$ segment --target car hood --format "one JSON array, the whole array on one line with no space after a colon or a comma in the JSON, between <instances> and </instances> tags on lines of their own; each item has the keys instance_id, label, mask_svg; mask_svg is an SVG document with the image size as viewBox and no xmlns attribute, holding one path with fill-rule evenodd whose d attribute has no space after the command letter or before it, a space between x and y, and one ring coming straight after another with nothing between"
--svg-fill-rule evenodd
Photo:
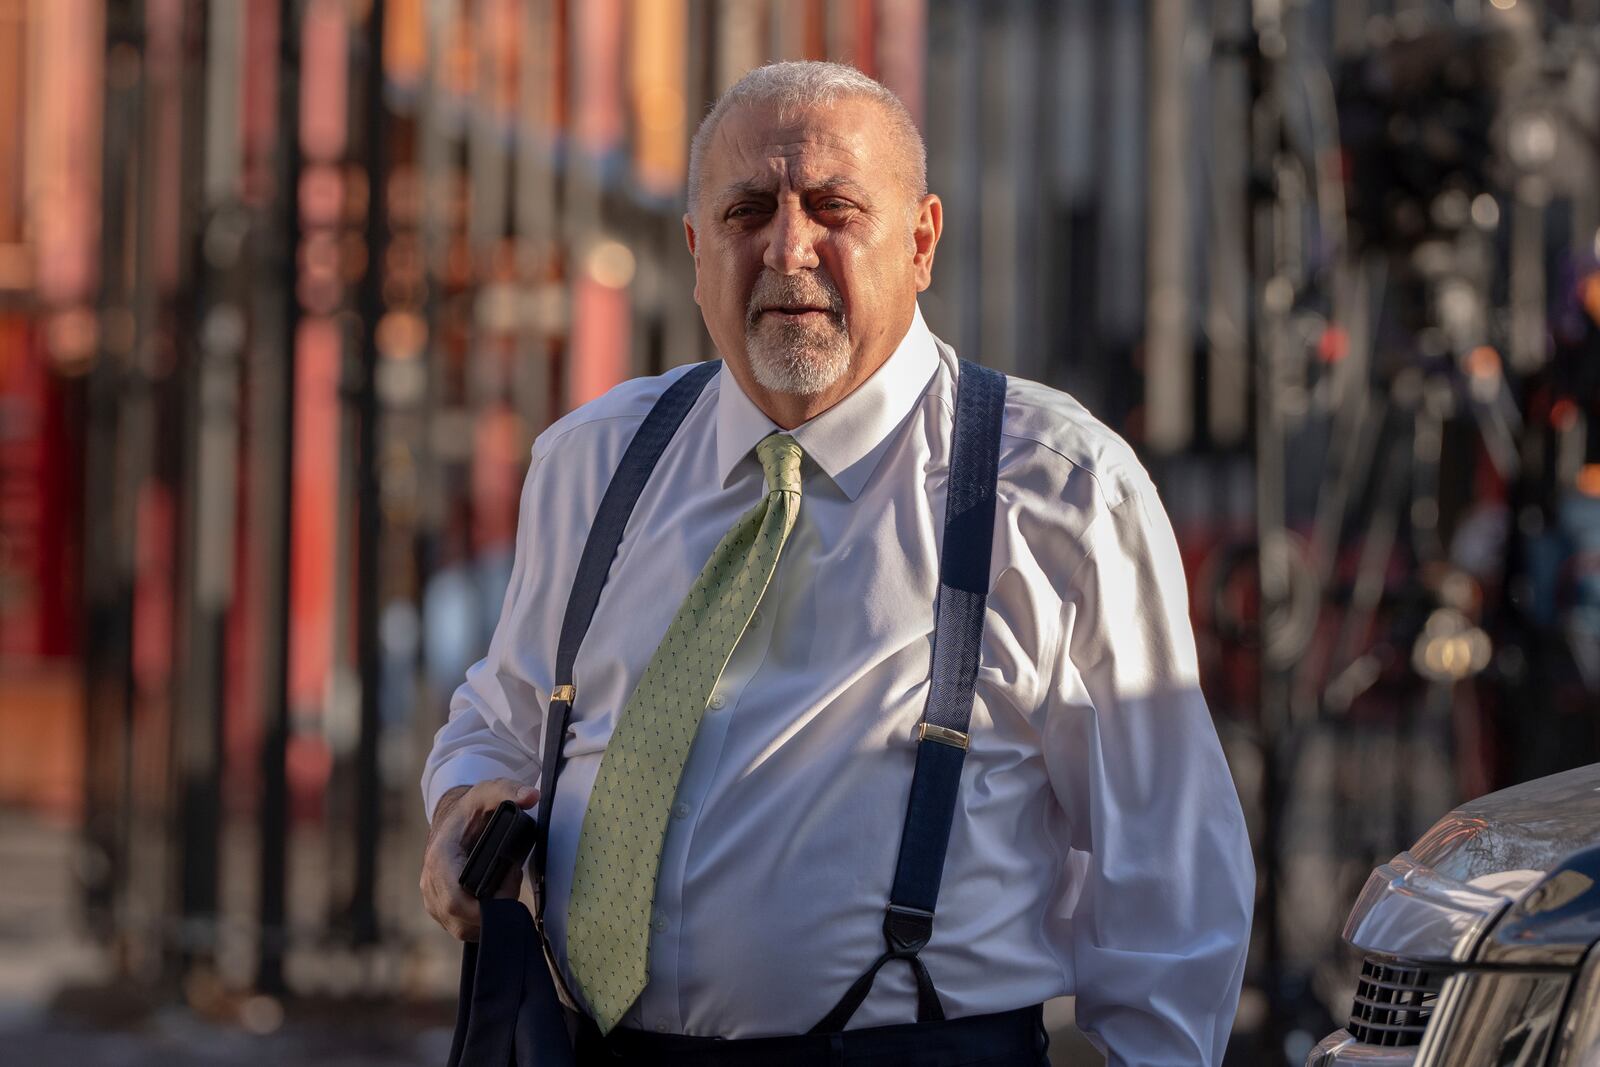
<instances>
[{"instance_id":1,"label":"car hood","mask_svg":"<svg viewBox=\"0 0 1600 1067\"><path fill-rule=\"evenodd\" d=\"M1461 962L1469 958L1482 934L1508 905L1519 899L1571 853L1600 841L1600 764L1593 764L1498 791L1460 806L1438 821L1414 846L1376 869L1370 876L1345 927L1344 938L1359 949L1418 959Z\"/></svg>"},{"instance_id":2,"label":"car hood","mask_svg":"<svg viewBox=\"0 0 1600 1067\"><path fill-rule=\"evenodd\" d=\"M1486 875L1517 871L1549 872L1569 854L1600 840L1600 764L1592 764L1491 793L1462 805L1441 819L1408 851L1415 861L1445 877L1466 883Z\"/></svg>"}]
</instances>

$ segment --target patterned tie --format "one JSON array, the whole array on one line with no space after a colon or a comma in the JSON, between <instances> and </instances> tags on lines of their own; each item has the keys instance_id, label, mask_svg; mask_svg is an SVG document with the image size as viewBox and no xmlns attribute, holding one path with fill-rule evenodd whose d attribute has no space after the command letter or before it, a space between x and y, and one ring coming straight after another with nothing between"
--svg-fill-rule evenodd
<instances>
[{"instance_id":1,"label":"patterned tie","mask_svg":"<svg viewBox=\"0 0 1600 1067\"><path fill-rule=\"evenodd\" d=\"M790 436L773 434L756 445L769 490L765 499L745 514L722 539L693 584L625 706L605 750L589 800L580 836L568 914L568 959L572 973L602 1032L611 1031L646 985L649 924L665 827L689 750L708 700L767 586L799 510L801 449Z\"/></svg>"}]
</instances>

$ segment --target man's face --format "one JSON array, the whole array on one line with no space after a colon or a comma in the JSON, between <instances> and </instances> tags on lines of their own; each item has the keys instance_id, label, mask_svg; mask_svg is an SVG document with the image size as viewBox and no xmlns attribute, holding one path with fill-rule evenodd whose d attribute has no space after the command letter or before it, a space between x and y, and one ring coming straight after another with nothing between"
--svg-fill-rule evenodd
<instances>
[{"instance_id":1,"label":"man's face","mask_svg":"<svg viewBox=\"0 0 1600 1067\"><path fill-rule=\"evenodd\" d=\"M937 198L914 199L880 107L868 100L844 99L831 106L802 110L781 123L775 107L735 107L718 124L703 161L699 210L684 222L696 269L695 297L716 347L745 384L752 379L763 390L792 397L843 396L885 361L910 323L917 292L927 288L939 223Z\"/></svg>"}]
</instances>

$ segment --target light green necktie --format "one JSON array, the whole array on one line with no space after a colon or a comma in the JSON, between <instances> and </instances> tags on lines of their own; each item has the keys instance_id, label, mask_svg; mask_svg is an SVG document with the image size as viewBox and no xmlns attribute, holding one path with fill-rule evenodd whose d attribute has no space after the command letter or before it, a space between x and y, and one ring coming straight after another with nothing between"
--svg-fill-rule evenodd
<instances>
[{"instance_id":1,"label":"light green necktie","mask_svg":"<svg viewBox=\"0 0 1600 1067\"><path fill-rule=\"evenodd\" d=\"M625 706L605 750L588 803L579 841L568 913L568 964L602 1032L611 1031L646 985L649 926L661 850L671 805L700 719L715 686L768 584L799 510L801 449L790 436L773 434L756 445L769 489L765 499L745 514L721 540L693 584Z\"/></svg>"}]
</instances>

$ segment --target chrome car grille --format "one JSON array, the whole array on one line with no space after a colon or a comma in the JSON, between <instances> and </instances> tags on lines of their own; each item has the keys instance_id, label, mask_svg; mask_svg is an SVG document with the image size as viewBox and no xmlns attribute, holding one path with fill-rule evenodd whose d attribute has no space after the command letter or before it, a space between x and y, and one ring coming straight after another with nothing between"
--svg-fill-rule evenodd
<instances>
[{"instance_id":1,"label":"chrome car grille","mask_svg":"<svg viewBox=\"0 0 1600 1067\"><path fill-rule=\"evenodd\" d=\"M1405 960L1368 956L1364 960L1347 1030L1359 1042L1380 1046L1412 1046L1420 1044L1447 970Z\"/></svg>"}]
</instances>

